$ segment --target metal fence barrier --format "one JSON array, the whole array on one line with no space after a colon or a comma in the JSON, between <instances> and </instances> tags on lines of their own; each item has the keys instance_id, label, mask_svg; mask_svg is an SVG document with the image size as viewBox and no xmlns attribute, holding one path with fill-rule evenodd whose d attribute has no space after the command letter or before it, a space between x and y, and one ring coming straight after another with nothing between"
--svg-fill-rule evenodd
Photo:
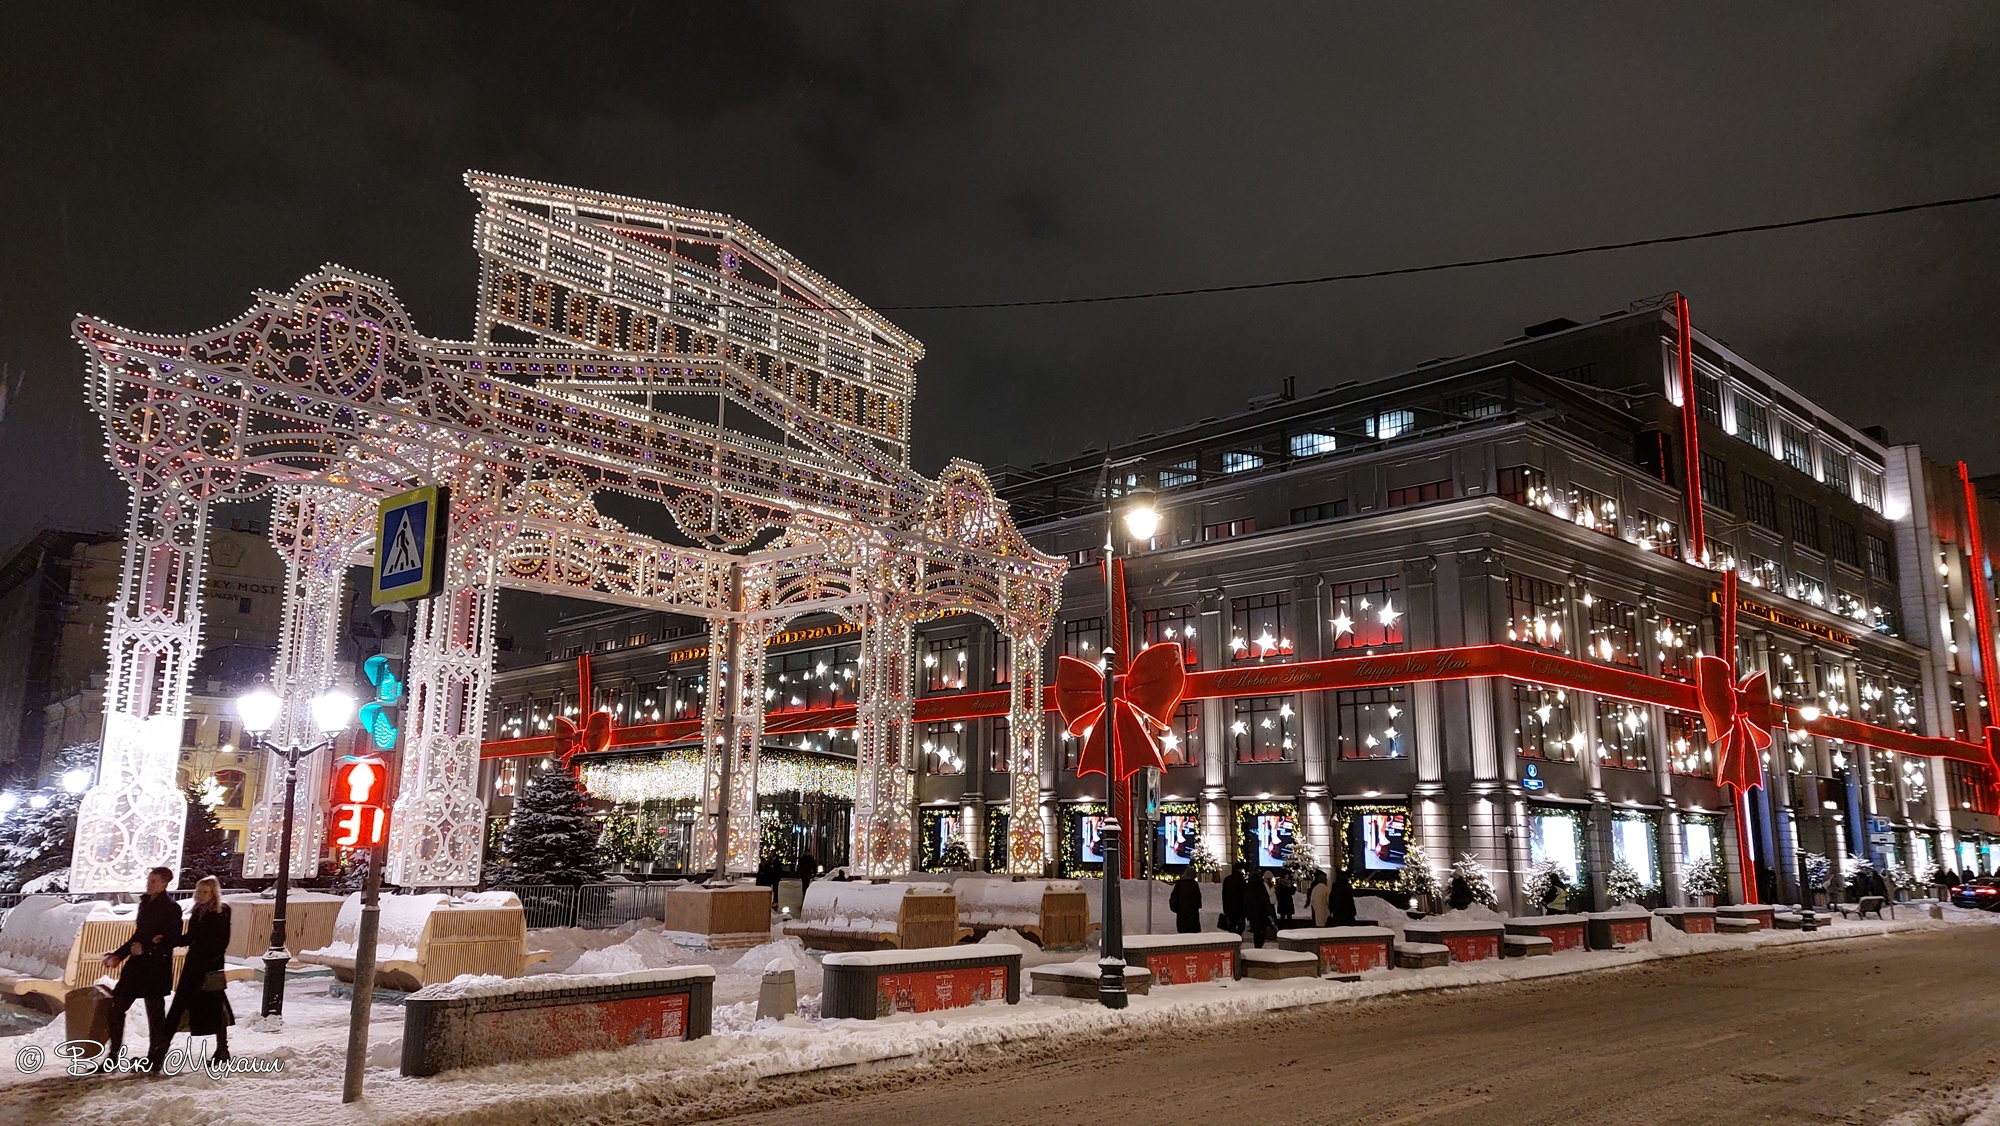
<instances>
[{"instance_id":1,"label":"metal fence barrier","mask_svg":"<svg viewBox=\"0 0 2000 1126\"><path fill-rule=\"evenodd\" d=\"M662 920L669 883L596 883L581 885L537 885L515 884L493 885L486 890L511 892L521 900L528 928L575 927L591 929L611 929L634 920Z\"/></svg>"}]
</instances>

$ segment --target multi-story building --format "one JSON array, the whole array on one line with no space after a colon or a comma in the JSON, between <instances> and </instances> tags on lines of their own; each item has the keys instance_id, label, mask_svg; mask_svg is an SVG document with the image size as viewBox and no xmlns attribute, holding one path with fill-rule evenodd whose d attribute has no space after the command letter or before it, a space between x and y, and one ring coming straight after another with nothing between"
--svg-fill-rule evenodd
<instances>
[{"instance_id":1,"label":"multi-story building","mask_svg":"<svg viewBox=\"0 0 2000 1126\"><path fill-rule=\"evenodd\" d=\"M1060 619L1043 655L1097 659L1106 645L1181 642L1191 671L1286 667L1320 659L1495 644L1523 647L1668 680L1692 681L1695 655L1718 651L1717 570L1740 574L1736 668L1766 671L1780 699L1886 727L1931 734L1980 731L1984 708L1952 683L1977 683L1969 633L1941 651L1929 575L1946 515L1915 521L1917 453L1839 419L1713 338L1691 334L1705 558L1695 566L1683 494L1679 355L1672 309L1639 309L1585 324L1553 320L1493 351L1299 395L1291 379L1244 411L1067 460L997 473L996 485L1034 546L1071 560ZM1171 869L1199 838L1216 854L1272 864L1296 840L1350 872L1358 886L1389 889L1411 841L1437 863L1471 852L1510 898L1533 863L1552 860L1601 901L1604 873L1622 861L1672 901L1689 862L1722 859L1734 883L1753 870L1764 894L1796 895L1796 849L1918 867L1988 841L1991 802L1957 795L1978 772L1790 730L1780 733L1738 827L1698 714L1495 676L1286 692L1277 674L1243 680L1278 686L1184 701L1164 734L1158 819L1141 853ZM1008 722L999 717L920 725L911 749L920 854L931 864L954 836L995 868L1005 862ZM657 720L700 707L703 638L653 632L699 626L612 612L552 636L553 658L594 654L593 706ZM788 731L782 713L838 705L855 656L829 636L774 644L766 746L823 756L840 754L841 730ZM929 623L919 631L920 696L974 693L1006 686L1019 659L987 624L969 616ZM1077 745L1052 717L1042 762L1042 811L1063 871L1089 872L1104 779L1078 779ZM576 672L558 663L496 678L493 739L530 735L572 708ZM1127 620L1106 625L1106 501L1142 488L1156 492L1164 522L1148 542L1124 543ZM678 779L686 817L699 784L677 750L624 740L635 776ZM496 793L512 786L500 759L487 768Z\"/></svg>"}]
</instances>

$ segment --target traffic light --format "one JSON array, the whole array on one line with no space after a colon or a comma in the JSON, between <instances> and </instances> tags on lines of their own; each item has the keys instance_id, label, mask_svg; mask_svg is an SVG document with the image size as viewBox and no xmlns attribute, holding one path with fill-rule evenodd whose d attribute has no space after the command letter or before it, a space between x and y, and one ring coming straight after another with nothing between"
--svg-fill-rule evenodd
<instances>
[{"instance_id":1,"label":"traffic light","mask_svg":"<svg viewBox=\"0 0 2000 1126\"><path fill-rule=\"evenodd\" d=\"M399 735L400 707L404 694L404 684L391 657L376 654L363 663L364 674L375 688L375 697L359 709L359 721L377 749L387 751L395 749Z\"/></svg>"},{"instance_id":2,"label":"traffic light","mask_svg":"<svg viewBox=\"0 0 2000 1126\"><path fill-rule=\"evenodd\" d=\"M378 756L343 756L336 762L333 777L333 819L332 847L348 849L371 848L385 840L387 829L387 811L385 807L389 777L388 763Z\"/></svg>"}]
</instances>

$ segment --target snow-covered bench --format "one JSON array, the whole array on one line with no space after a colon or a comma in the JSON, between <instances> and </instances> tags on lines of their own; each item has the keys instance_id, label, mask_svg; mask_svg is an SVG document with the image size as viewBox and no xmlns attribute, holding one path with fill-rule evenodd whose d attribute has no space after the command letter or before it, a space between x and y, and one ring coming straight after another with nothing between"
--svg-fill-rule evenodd
<instances>
[{"instance_id":1,"label":"snow-covered bench","mask_svg":"<svg viewBox=\"0 0 2000 1126\"><path fill-rule=\"evenodd\" d=\"M1216 931L1187 934L1157 935L1127 935L1123 940L1124 953L1129 963L1143 965L1151 971L1154 984L1162 987L1240 978L1241 937L1230 932Z\"/></svg>"},{"instance_id":2,"label":"snow-covered bench","mask_svg":"<svg viewBox=\"0 0 2000 1126\"><path fill-rule=\"evenodd\" d=\"M1440 968L1448 965L1450 961L1450 950L1446 945L1435 943L1416 943L1400 941L1394 944L1393 950L1395 967L1401 969L1417 969Z\"/></svg>"},{"instance_id":3,"label":"snow-covered bench","mask_svg":"<svg viewBox=\"0 0 2000 1126\"><path fill-rule=\"evenodd\" d=\"M1715 921L1715 931L1719 934L1733 934L1754 933L1765 928L1763 923L1755 917L1718 916Z\"/></svg>"},{"instance_id":4,"label":"snow-covered bench","mask_svg":"<svg viewBox=\"0 0 2000 1126\"><path fill-rule=\"evenodd\" d=\"M1554 941L1549 936L1517 933L1508 933L1502 936L1502 955L1506 958L1552 955L1555 951Z\"/></svg>"},{"instance_id":5,"label":"snow-covered bench","mask_svg":"<svg viewBox=\"0 0 2000 1126\"><path fill-rule=\"evenodd\" d=\"M1642 907L1630 906L1610 911L1586 913L1590 949L1609 950L1636 943L1652 941L1652 914Z\"/></svg>"},{"instance_id":6,"label":"snow-covered bench","mask_svg":"<svg viewBox=\"0 0 2000 1126\"><path fill-rule=\"evenodd\" d=\"M1556 915L1513 917L1505 920L1503 924L1506 935L1547 938L1551 944L1551 952L1558 952L1584 949L1587 941L1587 920L1583 915Z\"/></svg>"},{"instance_id":7,"label":"snow-covered bench","mask_svg":"<svg viewBox=\"0 0 2000 1126\"><path fill-rule=\"evenodd\" d=\"M450 1069L563 1056L581 1051L613 1049L651 1039L691 1040L708 1035L712 1024L714 968L704 964L617 973L574 975L539 975L510 981L459 981L429 985L405 999L401 1070L405 1076L431 1076Z\"/></svg>"},{"instance_id":8,"label":"snow-covered bench","mask_svg":"<svg viewBox=\"0 0 2000 1126\"><path fill-rule=\"evenodd\" d=\"M1403 929L1404 940L1408 942L1446 946L1453 962L1469 962L1495 959L1501 957L1501 939L1508 932L1501 922L1425 920L1412 920Z\"/></svg>"},{"instance_id":9,"label":"snow-covered bench","mask_svg":"<svg viewBox=\"0 0 2000 1126\"><path fill-rule=\"evenodd\" d=\"M303 951L324 947L333 941L333 931L345 897L319 892L290 890L287 897L286 914L286 945L295 957ZM224 899L231 909L231 934L228 955L248 960L260 959L268 948L275 907L274 897L246 893L226 895Z\"/></svg>"},{"instance_id":10,"label":"snow-covered bench","mask_svg":"<svg viewBox=\"0 0 2000 1126\"><path fill-rule=\"evenodd\" d=\"M1879 919L1883 918L1885 910L1891 918L1894 914L1894 908L1884 896L1861 896L1858 901L1852 904L1836 903L1835 907L1844 918L1857 919L1873 914Z\"/></svg>"},{"instance_id":11,"label":"snow-covered bench","mask_svg":"<svg viewBox=\"0 0 2000 1126\"><path fill-rule=\"evenodd\" d=\"M1320 974L1337 973L1349 974L1389 968L1395 932L1387 927L1363 926L1290 929L1277 932L1277 945L1285 950L1310 952L1316 956Z\"/></svg>"},{"instance_id":12,"label":"snow-covered bench","mask_svg":"<svg viewBox=\"0 0 2000 1126\"><path fill-rule=\"evenodd\" d=\"M442 894L382 895L377 940L377 985L386 990L411 992L467 974L518 978L531 966L550 959L550 952L529 950L524 915L518 898L509 892L480 892L457 900ZM331 942L326 947L300 952L298 960L329 966L342 982L353 982L361 911L360 894L349 895L338 913Z\"/></svg>"},{"instance_id":13,"label":"snow-covered bench","mask_svg":"<svg viewBox=\"0 0 2000 1126\"><path fill-rule=\"evenodd\" d=\"M799 921L785 924L782 933L800 939L808 948L835 951L860 951L949 947L961 940L957 897L947 884L898 882L881 884L838 881L817 881L806 892Z\"/></svg>"},{"instance_id":14,"label":"snow-covered bench","mask_svg":"<svg viewBox=\"0 0 2000 1126\"><path fill-rule=\"evenodd\" d=\"M122 973L122 966L106 970L101 963L104 955L118 948L132 935L136 904L115 905L96 900L70 904L57 895L33 895L10 911L0 931L0 994L15 997L28 1006L52 1013L64 1011L72 992L91 988L100 979L116 980ZM227 966L225 972L230 980L248 980L256 975L250 966ZM176 980L185 954L184 948L173 955ZM183 912L192 905L184 901Z\"/></svg>"},{"instance_id":15,"label":"snow-covered bench","mask_svg":"<svg viewBox=\"0 0 2000 1126\"><path fill-rule=\"evenodd\" d=\"M893 949L828 953L821 963L824 972L821 1011L822 1017L869 1019L900 1013L923 1013L993 1001L1019 1003L1022 949L1004 944L977 944L965 946L913 950Z\"/></svg>"},{"instance_id":16,"label":"snow-covered bench","mask_svg":"<svg viewBox=\"0 0 2000 1126\"><path fill-rule=\"evenodd\" d=\"M1748 904L1750 905L1726 905L1715 907L1718 922L1727 919L1753 919L1761 929L1772 929L1774 925L1774 908L1770 905Z\"/></svg>"},{"instance_id":17,"label":"snow-covered bench","mask_svg":"<svg viewBox=\"0 0 2000 1126\"><path fill-rule=\"evenodd\" d=\"M1099 996L1101 969L1096 960L1036 966L1028 971L1032 993L1038 997L1058 996L1095 1002ZM1127 995L1149 995L1152 983L1152 973L1142 966L1128 964L1123 970Z\"/></svg>"},{"instance_id":18,"label":"snow-covered bench","mask_svg":"<svg viewBox=\"0 0 2000 1126\"><path fill-rule=\"evenodd\" d=\"M1295 978L1314 978L1320 976L1320 958L1315 952L1279 948L1240 950L1244 978L1268 980Z\"/></svg>"},{"instance_id":19,"label":"snow-covered bench","mask_svg":"<svg viewBox=\"0 0 2000 1126\"><path fill-rule=\"evenodd\" d=\"M957 896L959 924L977 939L995 930L1012 929L1048 950L1082 949L1090 930L1089 904L1081 884L1072 880L1018 880L1002 876L980 877L966 876L952 882L952 889Z\"/></svg>"},{"instance_id":20,"label":"snow-covered bench","mask_svg":"<svg viewBox=\"0 0 2000 1126\"><path fill-rule=\"evenodd\" d=\"M1715 909L1710 907L1658 908L1652 913L1686 934L1711 934L1715 932L1717 915Z\"/></svg>"}]
</instances>

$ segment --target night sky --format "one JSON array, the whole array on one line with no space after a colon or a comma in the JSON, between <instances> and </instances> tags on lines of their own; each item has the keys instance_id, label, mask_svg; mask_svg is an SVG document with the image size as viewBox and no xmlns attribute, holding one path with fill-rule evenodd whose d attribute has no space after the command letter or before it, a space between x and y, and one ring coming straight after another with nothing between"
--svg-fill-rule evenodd
<instances>
[{"instance_id":1,"label":"night sky","mask_svg":"<svg viewBox=\"0 0 2000 1126\"><path fill-rule=\"evenodd\" d=\"M2000 190L2000 4L1488 4L594 4L98 4L68 1L0 7L0 363L29 373L0 438L0 549L42 526L121 527L124 501L83 404L69 318L85 310L142 331L191 332L240 315L255 287L281 290L326 261L386 277L428 335L467 336L475 287L468 166L721 211L744 220L864 301L875 306L1086 295L1405 266L1798 217ZM1858 425L1876 424L1982 473L2000 470L1990 431L2000 403L2000 204L1983 205L1704 243L1309 289L1046 309L889 313L929 348L918 372L915 461L930 472L951 456L1020 464L1234 410L1295 374L1303 391L1487 347L1556 315L1585 319L1676 287L1690 294L1696 324Z\"/></svg>"}]
</instances>

